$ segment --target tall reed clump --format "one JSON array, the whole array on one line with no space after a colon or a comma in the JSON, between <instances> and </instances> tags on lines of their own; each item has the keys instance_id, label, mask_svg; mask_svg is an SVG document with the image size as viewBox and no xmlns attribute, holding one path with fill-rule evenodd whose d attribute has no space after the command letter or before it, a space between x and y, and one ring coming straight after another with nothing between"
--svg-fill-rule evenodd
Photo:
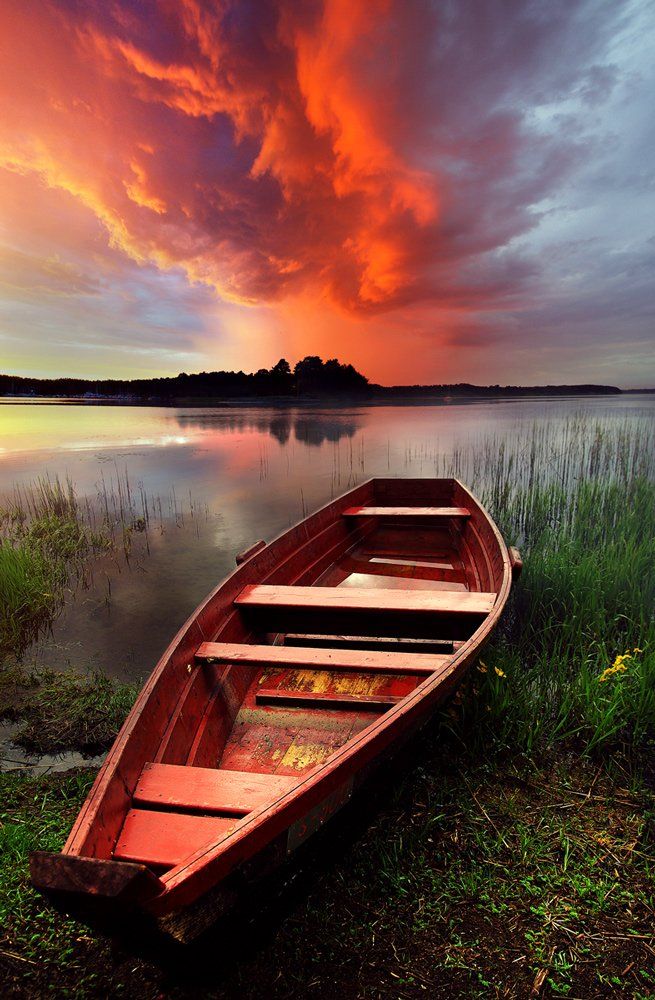
<instances>
[{"instance_id":1,"label":"tall reed clump","mask_svg":"<svg viewBox=\"0 0 655 1000\"><path fill-rule=\"evenodd\" d=\"M147 495L142 482L133 490L127 472L114 474L107 482L103 476L95 497L78 497L72 482L46 476L27 486L16 487L11 497L0 504L0 664L7 654L20 655L53 622L63 605L67 590L90 580L93 565L91 557L110 551L115 566L121 561L129 567L133 560L150 552L150 529L163 534L165 522L181 527L185 522L185 504L178 501L173 485L169 498ZM189 518L195 518L201 510L189 494Z\"/></svg>"},{"instance_id":2,"label":"tall reed clump","mask_svg":"<svg viewBox=\"0 0 655 1000\"><path fill-rule=\"evenodd\" d=\"M71 482L44 477L28 489L17 491L11 501L0 509L0 657L10 653L18 655L52 620L63 601L66 587L70 580L82 573L85 560L91 552L107 548L110 541L105 533L93 529L84 521Z\"/></svg>"},{"instance_id":3,"label":"tall reed clump","mask_svg":"<svg viewBox=\"0 0 655 1000\"><path fill-rule=\"evenodd\" d=\"M587 753L602 748L635 748L655 741L655 484L653 439L632 440L625 430L593 439L581 425L559 453L550 451L550 482L544 485L536 480L514 489L487 468L485 499L509 542L519 542L524 560L524 573L515 587L503 624L471 678L472 696L462 698L463 721L471 723L471 739L480 736L530 751L559 740L575 740ZM585 454L575 454L576 440Z\"/></svg>"}]
</instances>

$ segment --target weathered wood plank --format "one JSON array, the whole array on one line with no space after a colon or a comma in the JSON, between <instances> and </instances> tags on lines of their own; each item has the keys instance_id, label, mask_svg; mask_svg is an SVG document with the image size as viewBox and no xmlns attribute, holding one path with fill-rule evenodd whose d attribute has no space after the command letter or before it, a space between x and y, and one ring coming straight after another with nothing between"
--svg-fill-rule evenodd
<instances>
[{"instance_id":1,"label":"weathered wood plank","mask_svg":"<svg viewBox=\"0 0 655 1000\"><path fill-rule=\"evenodd\" d=\"M463 507L420 507L398 506L361 506L359 507L349 507L343 511L342 516L347 517L373 517L430 518L445 519L450 518L470 518L470 509Z\"/></svg>"},{"instance_id":2,"label":"weathered wood plank","mask_svg":"<svg viewBox=\"0 0 655 1000\"><path fill-rule=\"evenodd\" d=\"M113 855L115 859L161 867L172 867L198 850L226 836L240 821L236 818L187 815L180 813L133 809L129 809Z\"/></svg>"},{"instance_id":3,"label":"weathered wood plank","mask_svg":"<svg viewBox=\"0 0 655 1000\"><path fill-rule=\"evenodd\" d=\"M160 892L163 887L158 878L143 865L115 861L38 851L30 855L30 871L33 884L50 892L89 893L109 899L119 899L124 902L136 897L143 898Z\"/></svg>"},{"instance_id":4,"label":"weathered wood plank","mask_svg":"<svg viewBox=\"0 0 655 1000\"><path fill-rule=\"evenodd\" d=\"M245 587L235 599L235 605L247 608L274 608L375 612L402 612L451 615L462 614L486 616L492 609L497 595L493 593L479 593L463 591L403 590L356 588L314 587L251 585Z\"/></svg>"},{"instance_id":5,"label":"weathered wood plank","mask_svg":"<svg viewBox=\"0 0 655 1000\"><path fill-rule=\"evenodd\" d=\"M323 693L272 688L260 688L256 694L256 703L262 705L277 705L308 707L319 709L384 711L401 701L400 697L389 695L355 695Z\"/></svg>"},{"instance_id":6,"label":"weathered wood plank","mask_svg":"<svg viewBox=\"0 0 655 1000\"><path fill-rule=\"evenodd\" d=\"M462 570L451 565L425 563L421 564L400 558L392 561L378 558L367 559L349 555L344 555L332 570L331 575L317 582L323 585L338 585L353 575L364 578L358 583L351 579L347 585L356 585L368 587L388 587L405 586L409 589L446 589L459 590L468 589ZM429 581L428 585L422 581Z\"/></svg>"},{"instance_id":7,"label":"weathered wood plank","mask_svg":"<svg viewBox=\"0 0 655 1000\"><path fill-rule=\"evenodd\" d=\"M239 663L259 665L274 665L312 668L322 670L353 671L368 671L372 673L391 673L430 674L445 664L450 658L446 655L415 652L410 653L381 651L332 649L305 647L206 642L200 645L195 659L217 661L223 663Z\"/></svg>"},{"instance_id":8,"label":"weathered wood plank","mask_svg":"<svg viewBox=\"0 0 655 1000\"><path fill-rule=\"evenodd\" d=\"M272 803L298 784L291 778L272 775L199 767L146 763L134 792L134 804L193 810L201 812L216 812L243 815Z\"/></svg>"},{"instance_id":9,"label":"weathered wood plank","mask_svg":"<svg viewBox=\"0 0 655 1000\"><path fill-rule=\"evenodd\" d=\"M456 569L451 561L441 561L437 559L430 560L426 559L419 560L409 557L397 556L371 555L366 564L373 564L383 566L395 566L415 568L423 568L433 570L438 570L451 571Z\"/></svg>"}]
</instances>

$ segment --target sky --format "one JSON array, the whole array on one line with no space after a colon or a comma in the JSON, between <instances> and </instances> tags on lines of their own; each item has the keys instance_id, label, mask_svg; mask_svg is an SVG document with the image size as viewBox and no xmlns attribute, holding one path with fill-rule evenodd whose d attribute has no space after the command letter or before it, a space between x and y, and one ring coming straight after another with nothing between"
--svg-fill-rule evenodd
<instances>
[{"instance_id":1,"label":"sky","mask_svg":"<svg viewBox=\"0 0 655 1000\"><path fill-rule=\"evenodd\" d=\"M217 369L253 370L312 354L348 361L382 384L456 382L537 384L597 381L631 387L655 386L655 3L651 0L222 0L5 0L0 8L0 372L37 376L138 377Z\"/></svg>"}]
</instances>

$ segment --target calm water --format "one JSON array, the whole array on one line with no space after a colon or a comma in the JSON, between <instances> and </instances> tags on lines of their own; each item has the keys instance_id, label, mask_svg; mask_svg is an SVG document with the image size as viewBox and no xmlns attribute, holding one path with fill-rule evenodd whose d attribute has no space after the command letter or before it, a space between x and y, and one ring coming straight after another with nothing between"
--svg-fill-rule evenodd
<instances>
[{"instance_id":1,"label":"calm water","mask_svg":"<svg viewBox=\"0 0 655 1000\"><path fill-rule=\"evenodd\" d=\"M542 436L546 455L564 447L571 424L584 418L590 427L620 425L654 427L655 396L632 396L519 400L411 406L312 407L296 408L236 407L217 409L13 403L0 404L0 496L45 474L71 477L79 495L93 498L127 480L135 498L147 493L149 506L161 511L146 540L141 539L128 566L113 556L96 564L90 584L73 595L50 636L28 655L39 662L78 669L98 667L117 677L140 680L147 675L176 629L211 588L234 567L234 555L261 537L268 540L320 505L371 475L409 476L458 475L478 491L485 490L476 456L484 449L521 459L536 434ZM548 477L548 461L538 474Z\"/></svg>"}]
</instances>

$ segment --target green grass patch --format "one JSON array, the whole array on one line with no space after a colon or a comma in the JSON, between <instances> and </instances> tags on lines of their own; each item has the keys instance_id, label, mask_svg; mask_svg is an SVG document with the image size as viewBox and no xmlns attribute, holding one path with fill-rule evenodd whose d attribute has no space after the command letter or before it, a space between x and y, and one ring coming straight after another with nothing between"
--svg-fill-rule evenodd
<instances>
[{"instance_id":1,"label":"green grass patch","mask_svg":"<svg viewBox=\"0 0 655 1000\"><path fill-rule=\"evenodd\" d=\"M106 946L95 944L82 926L50 909L29 883L29 854L33 849L60 850L76 814L95 776L94 772L78 771L62 776L29 778L13 773L0 775L0 929L0 980L17 996L91 996L103 981L97 970L87 962L89 949L107 951ZM64 983L59 971L65 968Z\"/></svg>"}]
</instances>

